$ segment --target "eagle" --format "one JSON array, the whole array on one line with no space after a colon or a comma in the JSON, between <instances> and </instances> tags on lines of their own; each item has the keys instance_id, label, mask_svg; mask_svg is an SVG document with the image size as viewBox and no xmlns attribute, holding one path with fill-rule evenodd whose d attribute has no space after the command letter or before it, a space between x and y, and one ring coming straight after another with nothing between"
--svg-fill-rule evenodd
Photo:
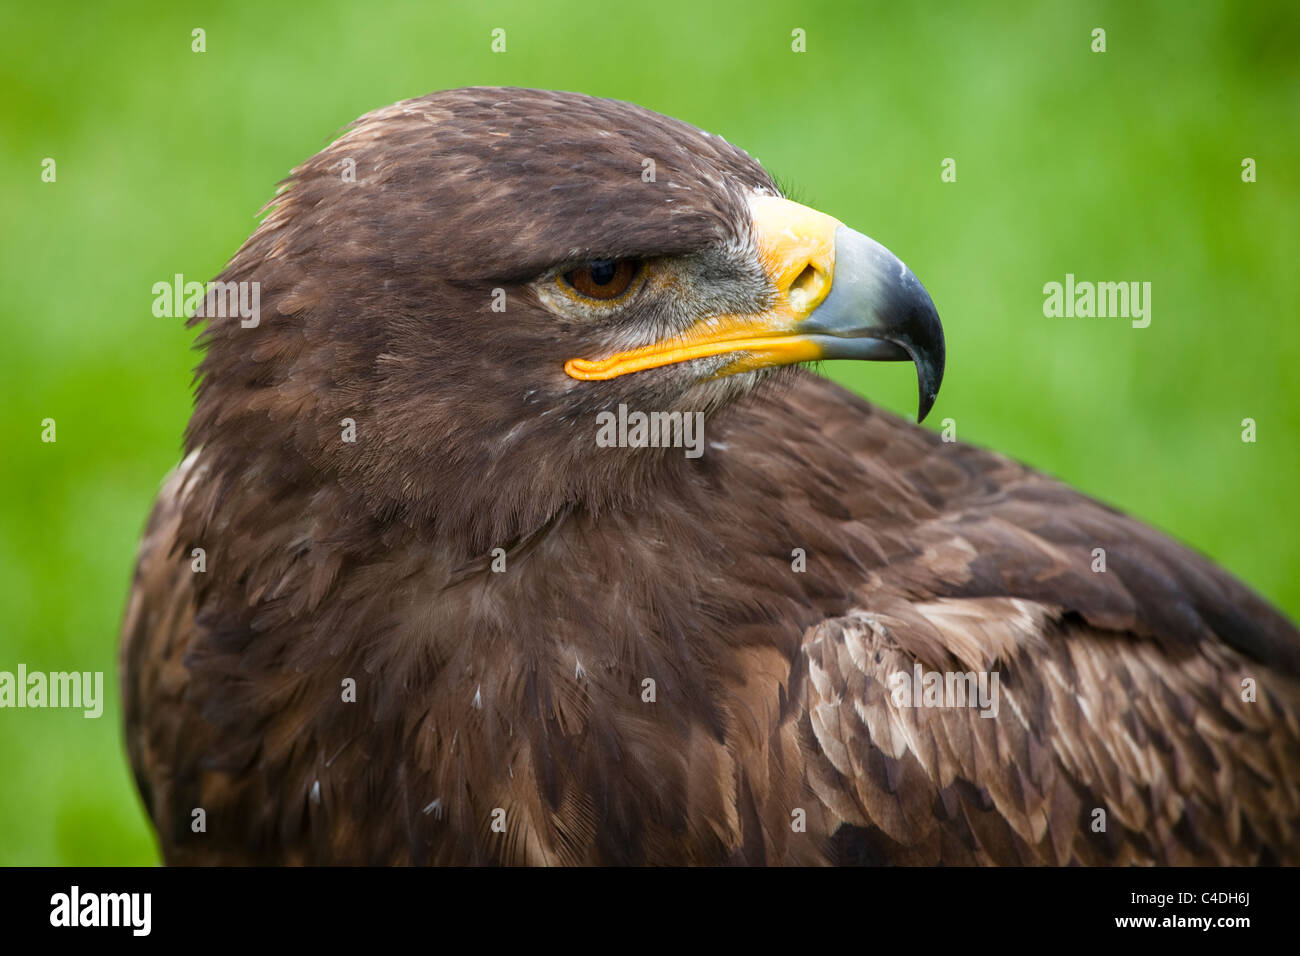
<instances>
[{"instance_id":1,"label":"eagle","mask_svg":"<svg viewBox=\"0 0 1300 956\"><path fill-rule=\"evenodd\" d=\"M202 354L183 461L163 484L144 532L121 632L120 670L127 751L167 864L988 865L1300 863L1300 634L1284 616L1202 555L1018 462L941 436L865 402L806 367L821 358L912 362L919 378L919 420L935 402L945 366L944 336L932 297L892 251L829 215L791 201L759 162L723 139L636 105L567 92L474 87L435 93L365 114L287 179L215 285L255 291L255 320L200 306L191 318Z\"/></svg>"}]
</instances>

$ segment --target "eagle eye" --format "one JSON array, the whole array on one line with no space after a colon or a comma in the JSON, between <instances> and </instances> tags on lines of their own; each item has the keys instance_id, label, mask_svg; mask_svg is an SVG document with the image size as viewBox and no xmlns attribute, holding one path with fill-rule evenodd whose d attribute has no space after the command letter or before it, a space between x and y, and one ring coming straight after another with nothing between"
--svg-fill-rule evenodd
<instances>
[{"instance_id":1,"label":"eagle eye","mask_svg":"<svg viewBox=\"0 0 1300 956\"><path fill-rule=\"evenodd\" d=\"M641 272L641 261L633 259L596 259L563 274L561 278L563 284L583 297L600 301L612 301L624 295Z\"/></svg>"}]
</instances>

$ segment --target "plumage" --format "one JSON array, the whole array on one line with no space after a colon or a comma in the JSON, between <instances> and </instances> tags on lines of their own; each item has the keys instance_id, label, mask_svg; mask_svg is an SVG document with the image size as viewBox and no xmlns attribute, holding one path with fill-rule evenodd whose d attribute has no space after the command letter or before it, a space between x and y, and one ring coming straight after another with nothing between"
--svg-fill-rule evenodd
<instances>
[{"instance_id":1,"label":"plumage","mask_svg":"<svg viewBox=\"0 0 1300 956\"><path fill-rule=\"evenodd\" d=\"M262 322L201 319L203 356L185 460L166 482L146 528L123 629L122 674L128 752L167 863L780 863L1055 864L1300 862L1300 636L1284 617L1202 556L1057 482L992 452L942 440L797 367L730 352L589 380L570 373L665 342L695 342L724 315L769 315L787 292L774 284L761 218L780 189L754 160L722 140L630 104L543 91L475 89L434 94L371 113L298 170L219 280L261 283ZM596 447L596 416L618 406L705 414L704 450ZM922 671L999 674L1000 709L898 706L891 680ZM565 270L603 259L645 262L645 286L622 308L553 300ZM900 262L897 336L861 357L914 358L923 376L942 373L942 347ZM824 307L851 279L845 234L836 227L837 271ZM342 420L355 422L356 442L340 440Z\"/></svg>"}]
</instances>

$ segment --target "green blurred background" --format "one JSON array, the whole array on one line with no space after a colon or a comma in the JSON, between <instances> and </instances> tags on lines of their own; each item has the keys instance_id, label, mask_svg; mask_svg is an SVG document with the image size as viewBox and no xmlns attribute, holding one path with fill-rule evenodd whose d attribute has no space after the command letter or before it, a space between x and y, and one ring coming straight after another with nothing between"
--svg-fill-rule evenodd
<instances>
[{"instance_id":1,"label":"green blurred background","mask_svg":"<svg viewBox=\"0 0 1300 956\"><path fill-rule=\"evenodd\" d=\"M111 691L101 720L62 710L0 710L0 864L151 864L158 859L120 746L115 647L137 539L160 478L176 462L190 403L191 339L180 321L153 318L151 285L180 271L193 280L213 277L255 226L254 215L288 171L365 110L445 87L506 84L574 90L635 101L722 135L759 157L797 196L886 243L925 280L946 323L948 377L928 428L954 418L959 438L998 448L1142 517L1212 555L1290 613L1300 615L1297 541L1300 389L1291 373L1300 340L1297 284L1300 117L1299 15L1295 3L1036 4L990 7L896 3L554 4L522 2L243 4L6 4L0 12L0 241L3 409L0 670L103 670ZM1152 326L1136 331L1123 319L1045 319L1042 286L1070 272L1080 279L1152 282ZM833 363L826 372L903 413L916 409L911 367ZM57 444L39 441L43 418L57 419ZM1257 419L1258 443L1241 442L1242 418ZM1242 158L1258 161L1258 183L1241 182ZM507 53L490 52L490 31L506 29ZM956 159L957 183L940 182L943 158ZM192 28L206 29L207 52L191 53ZM57 160L57 183L41 182L43 158ZM1093 28L1106 29L1107 52L1090 52ZM806 30L807 53L791 52L792 29Z\"/></svg>"}]
</instances>

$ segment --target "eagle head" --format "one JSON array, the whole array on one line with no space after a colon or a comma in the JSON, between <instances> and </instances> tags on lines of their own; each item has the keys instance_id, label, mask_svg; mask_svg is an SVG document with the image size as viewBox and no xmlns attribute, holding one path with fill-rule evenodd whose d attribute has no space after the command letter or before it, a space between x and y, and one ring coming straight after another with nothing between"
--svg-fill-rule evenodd
<instances>
[{"instance_id":1,"label":"eagle head","mask_svg":"<svg viewBox=\"0 0 1300 956\"><path fill-rule=\"evenodd\" d=\"M196 410L186 439L191 451L203 447L206 466L257 481L341 485L361 513L401 523L472 554L527 534L575 503L594 511L636 499L651 482L679 480L687 469L708 467L660 449L597 448L598 417L619 409L712 416L802 363L823 358L911 360L919 372L921 418L935 400L944 367L944 339L933 302L914 275L887 249L831 217L786 199L761 164L723 139L638 106L576 94L518 89L473 88L436 93L365 114L336 141L295 169L218 281L258 283L262 317L254 328L231 319L205 319Z\"/></svg>"}]
</instances>

